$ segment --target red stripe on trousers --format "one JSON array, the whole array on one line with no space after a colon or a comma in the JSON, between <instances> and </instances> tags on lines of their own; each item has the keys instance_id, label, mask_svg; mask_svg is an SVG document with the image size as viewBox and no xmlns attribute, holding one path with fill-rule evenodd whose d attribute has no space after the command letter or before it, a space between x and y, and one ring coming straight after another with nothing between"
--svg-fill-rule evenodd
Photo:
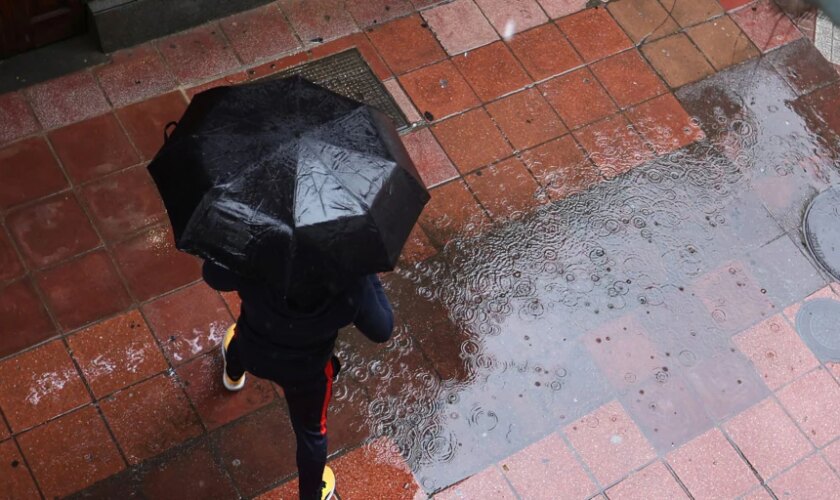
<instances>
[{"instance_id":1,"label":"red stripe on trousers","mask_svg":"<svg viewBox=\"0 0 840 500\"><path fill-rule=\"evenodd\" d=\"M333 380L334 370L332 360L329 360L325 368L325 373L327 380L326 392L322 409L321 420L320 422L321 426L320 431L322 435L326 435L327 431L326 423L327 419L327 413L329 402L331 398Z\"/></svg>"}]
</instances>

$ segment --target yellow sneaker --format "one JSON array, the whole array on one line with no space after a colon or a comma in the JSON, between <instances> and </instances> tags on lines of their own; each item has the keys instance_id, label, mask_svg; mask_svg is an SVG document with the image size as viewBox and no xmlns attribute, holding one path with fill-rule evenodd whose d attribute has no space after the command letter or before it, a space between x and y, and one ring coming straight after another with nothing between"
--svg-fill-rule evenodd
<instances>
[{"instance_id":1,"label":"yellow sneaker","mask_svg":"<svg viewBox=\"0 0 840 500\"><path fill-rule=\"evenodd\" d=\"M332 500L334 497L336 483L336 479L333 471L329 466L325 466L323 474L322 485L322 489L321 500Z\"/></svg>"},{"instance_id":2,"label":"yellow sneaker","mask_svg":"<svg viewBox=\"0 0 840 500\"><path fill-rule=\"evenodd\" d=\"M221 346L223 361L223 384L226 389L233 392L239 391L243 389L245 384L246 374L244 373L236 380L232 379L227 372L227 367L226 352L229 345L235 335L235 325L232 325L227 331L225 335Z\"/></svg>"}]
</instances>

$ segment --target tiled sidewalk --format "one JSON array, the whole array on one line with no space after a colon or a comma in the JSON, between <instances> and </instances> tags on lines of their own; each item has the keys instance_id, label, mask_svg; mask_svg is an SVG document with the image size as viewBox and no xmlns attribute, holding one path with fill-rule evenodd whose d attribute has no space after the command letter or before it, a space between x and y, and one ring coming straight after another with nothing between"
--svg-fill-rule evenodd
<instances>
[{"instance_id":1,"label":"tiled sidewalk","mask_svg":"<svg viewBox=\"0 0 840 500\"><path fill-rule=\"evenodd\" d=\"M115 54L111 63L0 97L0 380L0 457L0 495L16 498L65 496L92 486L90 496L124 496L131 490L153 498L185 476L183 496L212 491L221 496L288 498L289 483L272 490L295 470L282 398L271 384L252 380L245 392L232 396L219 387L217 345L224 329L239 312L236 296L215 293L199 281L199 262L174 250L164 210L145 167L162 142L162 126L179 117L192 94L215 85L243 82L352 47L358 48L416 127L403 138L433 196L405 251L404 265L434 256L447 242L614 178L644 162L705 138L673 91L764 53L797 92L837 131L838 74L828 71L808 43L782 47L803 37L794 24L766 1L702 0L620 0L602 8L584 10L581 0L532 0L378 1L282 0L265 7ZM763 324L736 337L740 349L753 358L774 396L660 459L617 401L442 494L440 498L492 498L587 497L605 492L609 498L645 498L665 492L715 498L766 494L760 480L781 497L789 489L834 486L840 453L834 450L837 384L790 332L786 317L772 319L787 336L780 340ZM334 410L334 430L332 449L348 451L335 460L344 498L411 497L422 491L395 457L392 474L365 473L365 467L389 455L387 441L360 448L365 432L345 422L366 409L363 388L352 387ZM784 355L771 363L761 356L769 345Z\"/></svg>"}]
</instances>

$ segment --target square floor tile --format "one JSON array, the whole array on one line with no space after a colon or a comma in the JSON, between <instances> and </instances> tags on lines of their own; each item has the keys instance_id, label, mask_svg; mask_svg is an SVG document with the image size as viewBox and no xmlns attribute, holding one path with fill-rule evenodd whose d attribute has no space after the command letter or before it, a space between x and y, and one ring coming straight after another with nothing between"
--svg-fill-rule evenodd
<instances>
[{"instance_id":1,"label":"square floor tile","mask_svg":"<svg viewBox=\"0 0 840 500\"><path fill-rule=\"evenodd\" d=\"M176 454L147 468L143 473L141 490L145 498L217 498L222 499L238 497L232 483L214 457L209 440L202 440L199 444L181 450Z\"/></svg>"},{"instance_id":2,"label":"square floor tile","mask_svg":"<svg viewBox=\"0 0 840 500\"><path fill-rule=\"evenodd\" d=\"M583 68L540 84L539 89L558 113L567 127L574 129L593 122L617 112L618 110L612 100L588 68Z\"/></svg>"},{"instance_id":3,"label":"square floor tile","mask_svg":"<svg viewBox=\"0 0 840 500\"><path fill-rule=\"evenodd\" d=\"M519 90L531 83L530 78L503 42L497 42L455 57L452 60L482 101L487 102L506 94Z\"/></svg>"},{"instance_id":4,"label":"square floor tile","mask_svg":"<svg viewBox=\"0 0 840 500\"><path fill-rule=\"evenodd\" d=\"M728 16L724 16L693 27L686 31L689 36L718 71L761 55L750 40Z\"/></svg>"},{"instance_id":5,"label":"square floor tile","mask_svg":"<svg viewBox=\"0 0 840 500\"><path fill-rule=\"evenodd\" d=\"M814 129L823 130L825 125L832 133L840 135L840 112L838 112L838 103L840 103L840 84L831 84L829 86L819 89L797 101L808 106L813 111L817 118L814 120Z\"/></svg>"},{"instance_id":6,"label":"square floor tile","mask_svg":"<svg viewBox=\"0 0 840 500\"><path fill-rule=\"evenodd\" d=\"M0 365L0 376L4 382L0 390L0 406L13 432L17 433L42 423L61 414L90 402L90 397L64 345L59 339L3 361Z\"/></svg>"},{"instance_id":7,"label":"square floor tile","mask_svg":"<svg viewBox=\"0 0 840 500\"><path fill-rule=\"evenodd\" d=\"M744 265L736 261L732 261L701 277L694 286L695 293L703 303L718 327L729 333L739 332L763 319L768 318L774 314L774 307L771 301L761 291L760 287Z\"/></svg>"},{"instance_id":8,"label":"square floor tile","mask_svg":"<svg viewBox=\"0 0 840 500\"><path fill-rule=\"evenodd\" d=\"M99 246L101 242L85 213L72 193L65 193L41 201L10 213L6 219L6 223L24 259L31 269L37 269L60 261Z\"/></svg>"},{"instance_id":9,"label":"square floor tile","mask_svg":"<svg viewBox=\"0 0 840 500\"><path fill-rule=\"evenodd\" d=\"M719 0L719 2L724 9L728 12L736 9L750 3L755 0Z\"/></svg>"},{"instance_id":10,"label":"square floor tile","mask_svg":"<svg viewBox=\"0 0 840 500\"><path fill-rule=\"evenodd\" d=\"M69 347L92 391L97 398L101 398L134 383L166 370L169 367L144 319L137 309L97 324L67 338Z\"/></svg>"},{"instance_id":11,"label":"square floor tile","mask_svg":"<svg viewBox=\"0 0 840 500\"><path fill-rule=\"evenodd\" d=\"M450 3L444 4L422 12L424 18L442 45L449 55L455 55L490 43L498 39L498 35L475 3L471 0L456 0Z\"/></svg>"},{"instance_id":12,"label":"square floor tile","mask_svg":"<svg viewBox=\"0 0 840 500\"><path fill-rule=\"evenodd\" d=\"M242 62L246 64L251 64L258 60L267 58L298 49L301 45L282 13L274 3L263 7L250 10L221 19L219 24Z\"/></svg>"},{"instance_id":13,"label":"square floor tile","mask_svg":"<svg viewBox=\"0 0 840 500\"><path fill-rule=\"evenodd\" d=\"M10 237L4 228L0 227L0 281L10 281L21 277L26 272Z\"/></svg>"},{"instance_id":14,"label":"square floor tile","mask_svg":"<svg viewBox=\"0 0 840 500\"><path fill-rule=\"evenodd\" d=\"M744 494L758 484L758 480L720 430L714 428L668 455L667 459L679 478L695 498L733 498Z\"/></svg>"},{"instance_id":15,"label":"square floor tile","mask_svg":"<svg viewBox=\"0 0 840 500\"><path fill-rule=\"evenodd\" d=\"M358 30L355 22L341 0L280 0L278 3L286 14L294 29L305 43L310 42L318 43L347 35Z\"/></svg>"},{"instance_id":16,"label":"square floor tile","mask_svg":"<svg viewBox=\"0 0 840 500\"><path fill-rule=\"evenodd\" d=\"M173 121L178 121L186 108L186 102L183 96L178 92L166 94L138 103L117 110L117 115L134 144L140 153L143 159L151 160L163 144L163 132L166 125Z\"/></svg>"},{"instance_id":17,"label":"square floor tile","mask_svg":"<svg viewBox=\"0 0 840 500\"><path fill-rule=\"evenodd\" d=\"M714 420L719 421L733 416L753 406L769 395L769 391L755 370L737 349L732 348L703 358L698 358L695 364L688 369L686 375L707 412Z\"/></svg>"},{"instance_id":18,"label":"square floor tile","mask_svg":"<svg viewBox=\"0 0 840 500\"><path fill-rule=\"evenodd\" d=\"M818 369L793 382L788 386L778 391L777 395L781 403L798 424L808 437L817 447L821 447L840 436L840 422L837 418L837 413L840 408L840 386L825 369Z\"/></svg>"},{"instance_id":19,"label":"square floor tile","mask_svg":"<svg viewBox=\"0 0 840 500\"><path fill-rule=\"evenodd\" d=\"M276 395L270 381L249 376L242 392L232 393L223 387L222 382L223 365L221 352L217 349L178 368L177 372L184 384L186 392L207 429L212 430L239 418L270 403Z\"/></svg>"},{"instance_id":20,"label":"square floor tile","mask_svg":"<svg viewBox=\"0 0 840 500\"><path fill-rule=\"evenodd\" d=\"M557 21L560 27L583 58L588 63L610 56L633 46L631 41L605 8L591 8Z\"/></svg>"},{"instance_id":21,"label":"square floor tile","mask_svg":"<svg viewBox=\"0 0 840 500\"><path fill-rule=\"evenodd\" d=\"M672 94L668 93L628 110L627 115L636 130L651 143L657 154L663 155L681 148L706 137L701 129L691 118L676 98Z\"/></svg>"},{"instance_id":22,"label":"square floor tile","mask_svg":"<svg viewBox=\"0 0 840 500\"><path fill-rule=\"evenodd\" d=\"M429 129L425 128L402 136L402 140L422 179L428 188L432 187L457 177L458 172Z\"/></svg>"},{"instance_id":23,"label":"square floor tile","mask_svg":"<svg viewBox=\"0 0 840 500\"><path fill-rule=\"evenodd\" d=\"M722 15L724 12L717 0L666 0L666 4L669 8L671 16L683 27L692 26L706 21L716 16Z\"/></svg>"},{"instance_id":24,"label":"square floor tile","mask_svg":"<svg viewBox=\"0 0 840 500\"><path fill-rule=\"evenodd\" d=\"M240 315L241 311L241 299L239 296L238 292L233 291L231 292L221 292L220 295L225 302L234 319L238 319Z\"/></svg>"},{"instance_id":25,"label":"square floor tile","mask_svg":"<svg viewBox=\"0 0 840 500\"><path fill-rule=\"evenodd\" d=\"M642 58L637 50L630 50L600 61L591 66L592 71L620 107L623 108L634 105L666 92L666 88L658 76Z\"/></svg>"},{"instance_id":26,"label":"square floor tile","mask_svg":"<svg viewBox=\"0 0 840 500\"><path fill-rule=\"evenodd\" d=\"M185 89L184 92L190 101L198 94L211 89L223 86L231 86L246 82L249 80L249 76L252 72L256 72L256 69L252 69L247 72L243 71L232 73L218 79ZM305 52L303 56L307 55Z\"/></svg>"},{"instance_id":27,"label":"square floor tile","mask_svg":"<svg viewBox=\"0 0 840 500\"><path fill-rule=\"evenodd\" d=\"M28 280L22 280L0 286L0 324L16 334L0 336L0 357L4 357L37 343L56 334L55 328L33 286Z\"/></svg>"},{"instance_id":28,"label":"square floor tile","mask_svg":"<svg viewBox=\"0 0 840 500\"><path fill-rule=\"evenodd\" d=\"M518 158L510 158L499 163L476 171L465 177L468 184L475 194L479 201L488 211L494 220L504 220L518 217L530 211L543 203L539 196L539 186L528 170Z\"/></svg>"},{"instance_id":29,"label":"square floor tile","mask_svg":"<svg viewBox=\"0 0 840 500\"><path fill-rule=\"evenodd\" d=\"M341 477L343 494L347 498L387 498L399 491L399 496L407 498L416 498L423 493L405 460L394 443L388 439L384 438L365 445L350 452L329 463L335 472L337 477Z\"/></svg>"},{"instance_id":30,"label":"square floor tile","mask_svg":"<svg viewBox=\"0 0 840 500\"><path fill-rule=\"evenodd\" d=\"M616 177L653 158L654 154L644 142L637 132L633 130L625 117L621 115L616 115L573 132L575 137L589 154L589 159L597 165L602 175L608 178Z\"/></svg>"},{"instance_id":31,"label":"square floor tile","mask_svg":"<svg viewBox=\"0 0 840 500\"><path fill-rule=\"evenodd\" d=\"M457 180L438 187L431 191L431 199L421 215L419 223L428 236L441 245L459 236L466 236L475 234L482 224L486 223L488 219L484 211L475 199L463 181Z\"/></svg>"},{"instance_id":32,"label":"square floor tile","mask_svg":"<svg viewBox=\"0 0 840 500\"><path fill-rule=\"evenodd\" d=\"M703 55L692 43L685 34L681 33L646 44L642 48L642 52L657 71L671 87L676 88L699 80L712 74L714 70Z\"/></svg>"},{"instance_id":33,"label":"square floor tile","mask_svg":"<svg viewBox=\"0 0 840 500\"><path fill-rule=\"evenodd\" d=\"M109 113L78 123L49 132L49 139L69 176L77 185L139 162L139 156L130 143L125 133L113 114Z\"/></svg>"},{"instance_id":34,"label":"square floor tile","mask_svg":"<svg viewBox=\"0 0 840 500\"><path fill-rule=\"evenodd\" d=\"M548 23L531 30L519 33L507 42L513 52L533 79L538 81L558 75L580 66L584 63L559 29L554 23Z\"/></svg>"},{"instance_id":35,"label":"square floor tile","mask_svg":"<svg viewBox=\"0 0 840 500\"><path fill-rule=\"evenodd\" d=\"M397 104L408 122L411 124L419 122L423 119L422 118L412 102L399 83L396 79L391 78L384 81L383 84L388 92Z\"/></svg>"},{"instance_id":36,"label":"square floor tile","mask_svg":"<svg viewBox=\"0 0 840 500\"><path fill-rule=\"evenodd\" d=\"M633 474L614 487L610 488L607 492L611 500L644 500L652 498L687 499L688 497L665 465L658 461Z\"/></svg>"},{"instance_id":37,"label":"square floor tile","mask_svg":"<svg viewBox=\"0 0 840 500\"><path fill-rule=\"evenodd\" d=\"M40 125L22 92L9 92L4 94L0 95L0 145L8 143L31 134L40 130Z\"/></svg>"},{"instance_id":38,"label":"square floor tile","mask_svg":"<svg viewBox=\"0 0 840 500\"><path fill-rule=\"evenodd\" d=\"M735 416L724 425L724 429L746 458L763 478L770 478L812 452L812 446L776 401L769 397L757 405Z\"/></svg>"},{"instance_id":39,"label":"square floor tile","mask_svg":"<svg viewBox=\"0 0 840 500\"><path fill-rule=\"evenodd\" d=\"M484 109L477 109L452 118L431 127L433 133L461 173L467 173L512 154L512 150Z\"/></svg>"},{"instance_id":40,"label":"square floor tile","mask_svg":"<svg viewBox=\"0 0 840 500\"><path fill-rule=\"evenodd\" d=\"M503 473L520 497L532 499L579 498L588 498L597 491L597 487L563 440L556 432L548 436L507 458L500 462Z\"/></svg>"},{"instance_id":41,"label":"square floor tile","mask_svg":"<svg viewBox=\"0 0 840 500\"><path fill-rule=\"evenodd\" d=\"M45 140L39 137L17 142L0 150L0 177L3 181L0 185L0 207L5 209L18 204L48 195L66 188L68 184Z\"/></svg>"},{"instance_id":42,"label":"square floor tile","mask_svg":"<svg viewBox=\"0 0 840 500\"><path fill-rule=\"evenodd\" d=\"M414 9L409 0L345 0L344 8L349 11L360 27L367 27L385 24L389 21L406 15L412 13Z\"/></svg>"},{"instance_id":43,"label":"square floor tile","mask_svg":"<svg viewBox=\"0 0 840 500\"><path fill-rule=\"evenodd\" d=\"M620 479L628 473L655 458L656 453L618 402L613 401L570 425L566 426L564 430L572 445L601 484L610 484Z\"/></svg>"},{"instance_id":44,"label":"square floor tile","mask_svg":"<svg viewBox=\"0 0 840 500\"><path fill-rule=\"evenodd\" d=\"M433 245L426 234L419 225L415 225L410 234L403 248L400 259L404 264L413 265L417 263L422 262L438 253L437 249Z\"/></svg>"},{"instance_id":45,"label":"square floor tile","mask_svg":"<svg viewBox=\"0 0 840 500\"><path fill-rule=\"evenodd\" d=\"M203 431L200 421L191 408L188 400L174 377L162 374L101 400L100 407L112 431L131 466L160 454L189 439L201 435Z\"/></svg>"},{"instance_id":46,"label":"square floor tile","mask_svg":"<svg viewBox=\"0 0 840 500\"><path fill-rule=\"evenodd\" d=\"M175 78L154 46L150 44L145 44L116 52L112 55L109 63L94 70L95 75L109 100L113 106L122 106L161 94L172 89L178 85Z\"/></svg>"},{"instance_id":47,"label":"square floor tile","mask_svg":"<svg viewBox=\"0 0 840 500\"><path fill-rule=\"evenodd\" d=\"M619 24L628 34L635 44L645 41L651 41L673 33L679 30L679 26L657 0L619 0L608 4L607 8Z\"/></svg>"},{"instance_id":48,"label":"square floor tile","mask_svg":"<svg viewBox=\"0 0 840 500\"><path fill-rule=\"evenodd\" d=\"M214 23L210 23L168 37L162 38L154 42L158 49L165 59L168 66L179 82L185 83L203 80L228 72L238 67L240 63L225 38L220 26Z\"/></svg>"},{"instance_id":49,"label":"square floor tile","mask_svg":"<svg viewBox=\"0 0 840 500\"><path fill-rule=\"evenodd\" d=\"M399 77L399 81L414 103L420 113L429 121L438 120L480 104L479 99L452 63L448 60L415 71Z\"/></svg>"},{"instance_id":50,"label":"square floor tile","mask_svg":"<svg viewBox=\"0 0 840 500\"><path fill-rule=\"evenodd\" d=\"M536 0L474 0L497 31L507 38L515 34L543 24L548 22L548 18Z\"/></svg>"},{"instance_id":51,"label":"square floor tile","mask_svg":"<svg viewBox=\"0 0 840 500\"><path fill-rule=\"evenodd\" d=\"M830 444L821 450L821 453L828 463L832 467L836 470L840 469L840 439Z\"/></svg>"},{"instance_id":52,"label":"square floor tile","mask_svg":"<svg viewBox=\"0 0 840 500\"><path fill-rule=\"evenodd\" d=\"M218 346L229 326L234 322L221 296L202 282L156 300L142 307L153 332L160 342L164 352L173 364L181 364Z\"/></svg>"},{"instance_id":53,"label":"square floor tile","mask_svg":"<svg viewBox=\"0 0 840 500\"><path fill-rule=\"evenodd\" d=\"M799 95L803 95L828 84L835 82L840 78L840 74L825 58L822 53L807 40L803 39L783 47L769 55L768 57L775 68L787 82Z\"/></svg>"},{"instance_id":54,"label":"square floor tile","mask_svg":"<svg viewBox=\"0 0 840 500\"><path fill-rule=\"evenodd\" d=\"M111 108L95 79L89 71L81 71L69 75L57 78L29 87L24 91L30 102L38 119L45 129L51 129L86 119L106 112Z\"/></svg>"},{"instance_id":55,"label":"square floor tile","mask_svg":"<svg viewBox=\"0 0 840 500\"><path fill-rule=\"evenodd\" d=\"M434 499L447 500L456 500L478 498L489 498L501 500L513 500L517 498L497 466L493 465L463 481L435 495Z\"/></svg>"},{"instance_id":56,"label":"square floor tile","mask_svg":"<svg viewBox=\"0 0 840 500\"><path fill-rule=\"evenodd\" d=\"M662 370L667 364L664 348L653 343L650 334L634 315L627 315L590 330L581 338L581 342L588 350L608 380L622 392L636 392L642 384L652 379L657 375L666 378L670 375Z\"/></svg>"},{"instance_id":57,"label":"square floor tile","mask_svg":"<svg viewBox=\"0 0 840 500\"><path fill-rule=\"evenodd\" d=\"M423 19L418 15L413 15L402 19L396 20L375 28L366 34L393 72L398 75L441 60L446 58L446 54Z\"/></svg>"},{"instance_id":58,"label":"square floor tile","mask_svg":"<svg viewBox=\"0 0 840 500\"><path fill-rule=\"evenodd\" d=\"M27 466L14 440L11 439L0 442L0 490L5 494L6 498L18 500L36 500L42 498L38 490Z\"/></svg>"},{"instance_id":59,"label":"square floor tile","mask_svg":"<svg viewBox=\"0 0 840 500\"><path fill-rule=\"evenodd\" d=\"M586 6L586 0L537 0L543 8L552 19L555 19L572 14L584 9Z\"/></svg>"},{"instance_id":60,"label":"square floor tile","mask_svg":"<svg viewBox=\"0 0 840 500\"><path fill-rule=\"evenodd\" d=\"M532 88L509 96L487 105L487 109L504 134L513 145L516 150L524 150L558 137L568 131L552 108L545 100L537 89Z\"/></svg>"},{"instance_id":61,"label":"square floor tile","mask_svg":"<svg viewBox=\"0 0 840 500\"><path fill-rule=\"evenodd\" d=\"M123 310L131 304L131 300L108 254L101 249L40 273L37 277L37 282L45 297L45 301L60 325L66 331L72 330L109 315Z\"/></svg>"},{"instance_id":62,"label":"square floor tile","mask_svg":"<svg viewBox=\"0 0 840 500\"><path fill-rule=\"evenodd\" d=\"M770 389L774 390L806 373L819 365L818 361L783 316L777 315L735 336L732 340L744 354L751 359L753 363Z\"/></svg>"},{"instance_id":63,"label":"square floor tile","mask_svg":"<svg viewBox=\"0 0 840 500\"><path fill-rule=\"evenodd\" d=\"M165 220L165 209L159 193L148 171L145 166L137 166L117 173L90 184L81 189L81 195L103 237L108 241L119 240L129 236L138 230Z\"/></svg>"},{"instance_id":64,"label":"square floor tile","mask_svg":"<svg viewBox=\"0 0 840 500\"><path fill-rule=\"evenodd\" d=\"M776 48L801 38L802 34L791 21L776 5L772 0L760 0L747 7L730 14L734 20L749 37L761 52L766 53Z\"/></svg>"},{"instance_id":65,"label":"square floor tile","mask_svg":"<svg viewBox=\"0 0 840 500\"><path fill-rule=\"evenodd\" d=\"M87 406L82 409L20 435L17 439L37 481L46 497L53 498L64 497L87 487L124 469L125 464L100 415L93 406Z\"/></svg>"},{"instance_id":66,"label":"square floor tile","mask_svg":"<svg viewBox=\"0 0 840 500\"><path fill-rule=\"evenodd\" d=\"M522 159L542 187L545 188L550 198L556 201L588 189L603 180L598 170L586 157L571 135L567 135L522 153Z\"/></svg>"},{"instance_id":67,"label":"square floor tile","mask_svg":"<svg viewBox=\"0 0 840 500\"><path fill-rule=\"evenodd\" d=\"M773 480L769 484L770 489L774 492L777 498L800 498L804 499L811 498L830 498L837 495L840 488L840 480L827 464L822 457L817 454L809 458Z\"/></svg>"},{"instance_id":68,"label":"square floor tile","mask_svg":"<svg viewBox=\"0 0 840 500\"><path fill-rule=\"evenodd\" d=\"M153 228L113 247L115 259L127 282L129 289L137 300L144 301L197 280L201 275L201 260L177 250L171 230L168 225Z\"/></svg>"}]
</instances>

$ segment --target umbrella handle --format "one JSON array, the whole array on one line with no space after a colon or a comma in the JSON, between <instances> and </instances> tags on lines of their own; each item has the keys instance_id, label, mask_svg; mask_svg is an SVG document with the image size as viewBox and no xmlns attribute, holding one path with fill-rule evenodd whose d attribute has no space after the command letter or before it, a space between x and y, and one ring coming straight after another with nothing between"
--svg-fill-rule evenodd
<instances>
[{"instance_id":1,"label":"umbrella handle","mask_svg":"<svg viewBox=\"0 0 840 500\"><path fill-rule=\"evenodd\" d=\"M171 137L171 133L170 130L175 128L178 124L178 122L174 121L170 121L172 122L167 123L164 128L164 143L168 142L169 138Z\"/></svg>"}]
</instances>

